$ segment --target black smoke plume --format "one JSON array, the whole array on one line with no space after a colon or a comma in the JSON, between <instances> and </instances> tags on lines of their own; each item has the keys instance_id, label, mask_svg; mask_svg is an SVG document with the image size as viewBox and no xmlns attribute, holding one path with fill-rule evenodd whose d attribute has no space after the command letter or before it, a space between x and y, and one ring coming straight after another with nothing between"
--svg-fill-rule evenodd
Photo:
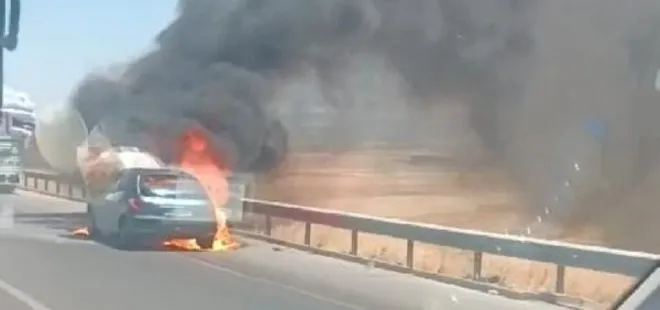
<instances>
[{"instance_id":1,"label":"black smoke plume","mask_svg":"<svg viewBox=\"0 0 660 310\"><path fill-rule=\"evenodd\" d=\"M107 131L118 130L112 136L117 144L139 144L135 134L122 132L128 122L135 131L149 130L167 145L185 128L198 125L213 137L214 144L236 170L263 171L275 167L286 155L292 130L283 123L273 102L286 85L313 77L318 80L323 98L313 97L305 103L312 106L323 104L337 111L352 111L355 102L337 94L348 77L368 69L358 66L374 59L382 60L382 68L370 74L378 77L385 72L395 75L403 85L403 106L419 110L456 101L468 108L470 125L487 148L527 190L533 205L529 212L564 221L578 214L587 219L595 210L587 207L576 213L577 206L593 205L605 210L602 203L615 201L602 193L622 193L641 177L632 171L652 171L656 136L651 129L643 129L638 124L651 124L657 97L652 81L658 48L654 38L660 7L652 0L619 1L611 0L553 1L507 0L181 0L178 17L156 37L154 50L125 66L119 74L92 74L79 85L71 101L81 112L89 128L102 124ZM440 140L452 140L447 132L414 132L395 127L404 138L413 139L426 134ZM366 110L371 113L387 111L388 97ZM607 124L607 137L594 138L594 124ZM359 127L350 127L339 139L358 135ZM172 150L162 146L158 154L165 158L171 157ZM636 168L636 162L645 162L645 169ZM430 119L443 119L443 115L429 115ZM647 145L648 151L640 151L640 145ZM385 86L374 92L387 92Z\"/></svg>"},{"instance_id":2,"label":"black smoke plume","mask_svg":"<svg viewBox=\"0 0 660 310\"><path fill-rule=\"evenodd\" d=\"M287 135L284 127L268 108L279 86L312 69L325 88L333 88L353 54L372 55L385 58L408 85L410 95L420 98L434 98L443 93L465 93L476 86L487 85L499 78L492 76L498 62L503 64L529 48L529 39L525 35L525 10L533 6L530 1L492 0L488 1L426 0L400 1L362 0L281 0L277 1L181 0L177 18L156 37L156 46L153 51L128 64L119 74L91 74L80 84L72 99L90 129L105 120L108 124L104 128L122 127L130 119L138 119L148 127L157 124L168 124L169 131L157 126L164 140L172 139L178 130L193 123L212 133L218 146L230 157L236 169L268 169L276 165L286 153ZM118 133L113 139L122 144L140 142L123 140ZM327 100L340 109L342 104L339 100ZM183 124L173 131L171 125L178 122ZM483 117L478 110L475 116L480 123ZM161 156L168 158L168 151L161 150Z\"/></svg>"}]
</instances>

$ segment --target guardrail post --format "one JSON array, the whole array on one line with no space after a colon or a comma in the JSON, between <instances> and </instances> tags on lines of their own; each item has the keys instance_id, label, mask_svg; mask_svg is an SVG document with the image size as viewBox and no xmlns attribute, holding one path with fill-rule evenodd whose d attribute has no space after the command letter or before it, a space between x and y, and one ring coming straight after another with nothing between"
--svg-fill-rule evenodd
<instances>
[{"instance_id":1,"label":"guardrail post","mask_svg":"<svg viewBox=\"0 0 660 310\"><path fill-rule=\"evenodd\" d=\"M414 240L407 240L406 255L406 266L411 269L414 269Z\"/></svg>"},{"instance_id":2,"label":"guardrail post","mask_svg":"<svg viewBox=\"0 0 660 310\"><path fill-rule=\"evenodd\" d=\"M311 244L311 223L307 222L305 222L304 235L304 243L306 246L310 246Z\"/></svg>"},{"instance_id":3,"label":"guardrail post","mask_svg":"<svg viewBox=\"0 0 660 310\"><path fill-rule=\"evenodd\" d=\"M480 280L482 277L482 269L483 253L481 252L474 252L473 259L473 280Z\"/></svg>"},{"instance_id":4,"label":"guardrail post","mask_svg":"<svg viewBox=\"0 0 660 310\"><path fill-rule=\"evenodd\" d=\"M564 294L565 290L565 266L561 265L556 265L557 269L556 270L555 289L556 293Z\"/></svg>"},{"instance_id":5,"label":"guardrail post","mask_svg":"<svg viewBox=\"0 0 660 310\"><path fill-rule=\"evenodd\" d=\"M351 231L351 245L350 254L356 256L357 256L358 250L358 230L354 229L352 230Z\"/></svg>"},{"instance_id":6,"label":"guardrail post","mask_svg":"<svg viewBox=\"0 0 660 310\"><path fill-rule=\"evenodd\" d=\"M272 226L272 219L270 215L266 215L265 218L265 232L266 236L271 236Z\"/></svg>"}]
</instances>

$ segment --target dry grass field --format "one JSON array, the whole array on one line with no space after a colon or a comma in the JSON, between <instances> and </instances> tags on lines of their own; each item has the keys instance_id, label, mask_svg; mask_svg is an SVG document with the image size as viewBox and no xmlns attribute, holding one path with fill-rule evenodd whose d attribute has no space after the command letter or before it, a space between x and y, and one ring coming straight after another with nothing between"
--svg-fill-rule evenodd
<instances>
[{"instance_id":1,"label":"dry grass field","mask_svg":"<svg viewBox=\"0 0 660 310\"><path fill-rule=\"evenodd\" d=\"M497 170L483 166L470 168L446 161L438 165L423 164L424 156L414 157L393 153L380 153L376 156L368 153L320 155L315 154L293 155L278 174L259 181L257 193L258 198L387 217L500 233L522 234L533 220L525 217L517 208L522 202L515 189ZM484 274L489 280L520 291L552 291L554 283L555 266L490 255L484 255ZM566 277L566 293L604 305L610 303L632 283L633 279L578 269L568 269ZM460 277L468 276L472 269L472 253L429 245L416 246L415 267L428 272ZM398 264L404 261L405 241L380 236L360 235L359 255ZM314 226L311 242L318 247L346 252L349 247L349 232L331 228ZM585 228L565 234L563 240L591 244L602 243L597 231ZM273 235L301 242L303 233L302 225L281 222L277 227Z\"/></svg>"}]
</instances>

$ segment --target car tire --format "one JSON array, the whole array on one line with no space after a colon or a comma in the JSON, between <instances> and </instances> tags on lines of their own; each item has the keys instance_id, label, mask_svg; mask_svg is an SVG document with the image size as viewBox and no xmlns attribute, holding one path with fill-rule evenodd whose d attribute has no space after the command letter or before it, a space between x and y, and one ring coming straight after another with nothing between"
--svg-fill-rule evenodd
<instances>
[{"instance_id":1,"label":"car tire","mask_svg":"<svg viewBox=\"0 0 660 310\"><path fill-rule=\"evenodd\" d=\"M196 241L197 245L202 249L209 250L207 249L212 249L214 244L215 238L213 237L204 237L202 238L197 238Z\"/></svg>"}]
</instances>

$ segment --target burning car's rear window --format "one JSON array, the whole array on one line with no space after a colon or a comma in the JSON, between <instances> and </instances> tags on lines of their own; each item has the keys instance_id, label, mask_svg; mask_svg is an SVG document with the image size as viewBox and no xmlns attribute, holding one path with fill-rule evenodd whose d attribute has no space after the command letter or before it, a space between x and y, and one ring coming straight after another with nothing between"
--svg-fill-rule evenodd
<instances>
[{"instance_id":1,"label":"burning car's rear window","mask_svg":"<svg viewBox=\"0 0 660 310\"><path fill-rule=\"evenodd\" d=\"M139 194L143 196L176 198L205 198L206 194L204 189L200 182L192 177L186 175L174 174L148 174L144 175L140 175L138 185Z\"/></svg>"}]
</instances>

